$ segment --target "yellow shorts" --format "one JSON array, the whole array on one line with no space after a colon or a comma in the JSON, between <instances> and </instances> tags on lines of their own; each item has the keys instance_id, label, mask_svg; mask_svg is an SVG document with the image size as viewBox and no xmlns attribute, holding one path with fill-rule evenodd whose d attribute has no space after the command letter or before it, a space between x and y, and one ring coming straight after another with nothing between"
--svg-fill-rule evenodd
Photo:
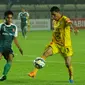
<instances>
[{"instance_id":1,"label":"yellow shorts","mask_svg":"<svg viewBox=\"0 0 85 85\"><path fill-rule=\"evenodd\" d=\"M65 47L59 45L54 43L55 42L52 42L47 46L51 46L53 50L52 49L53 53L53 54L60 53L67 57L69 57L73 55L72 47L71 46Z\"/></svg>"}]
</instances>

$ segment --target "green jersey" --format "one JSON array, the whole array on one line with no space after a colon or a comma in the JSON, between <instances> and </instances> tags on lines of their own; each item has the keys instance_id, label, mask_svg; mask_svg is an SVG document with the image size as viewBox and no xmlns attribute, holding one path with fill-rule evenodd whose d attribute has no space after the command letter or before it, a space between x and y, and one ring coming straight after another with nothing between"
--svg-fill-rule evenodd
<instances>
[{"instance_id":1,"label":"green jersey","mask_svg":"<svg viewBox=\"0 0 85 85\"><path fill-rule=\"evenodd\" d=\"M18 16L19 19L21 19L21 23L27 23L27 20L29 16L28 12L20 12Z\"/></svg>"},{"instance_id":2,"label":"green jersey","mask_svg":"<svg viewBox=\"0 0 85 85\"><path fill-rule=\"evenodd\" d=\"M10 25L6 25L5 23L2 23L0 27L0 45L6 48L11 48L11 47L12 42L15 36L16 38L18 34L16 25L15 25L11 23Z\"/></svg>"}]
</instances>

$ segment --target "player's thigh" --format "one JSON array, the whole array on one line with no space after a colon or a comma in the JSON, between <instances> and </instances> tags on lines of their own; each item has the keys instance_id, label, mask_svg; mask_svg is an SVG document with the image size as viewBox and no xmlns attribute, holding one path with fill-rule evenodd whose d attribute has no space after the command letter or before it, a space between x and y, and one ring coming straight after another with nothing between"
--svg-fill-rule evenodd
<instances>
[{"instance_id":1,"label":"player's thigh","mask_svg":"<svg viewBox=\"0 0 85 85\"><path fill-rule=\"evenodd\" d=\"M24 28L25 31L27 29L27 25L25 25Z\"/></svg>"},{"instance_id":2,"label":"player's thigh","mask_svg":"<svg viewBox=\"0 0 85 85\"><path fill-rule=\"evenodd\" d=\"M69 66L71 65L71 59L73 54L72 47L67 47L63 50L62 55L64 57L65 63L68 67Z\"/></svg>"},{"instance_id":3,"label":"player's thigh","mask_svg":"<svg viewBox=\"0 0 85 85\"><path fill-rule=\"evenodd\" d=\"M21 23L21 26L23 29L26 25L26 23Z\"/></svg>"},{"instance_id":4,"label":"player's thigh","mask_svg":"<svg viewBox=\"0 0 85 85\"><path fill-rule=\"evenodd\" d=\"M3 55L5 60L8 62L12 62L14 57L14 55L9 53L10 54L4 55Z\"/></svg>"},{"instance_id":5,"label":"player's thigh","mask_svg":"<svg viewBox=\"0 0 85 85\"><path fill-rule=\"evenodd\" d=\"M4 58L8 61L12 61L14 56L13 51L11 48L6 50L5 50L3 54Z\"/></svg>"},{"instance_id":6,"label":"player's thigh","mask_svg":"<svg viewBox=\"0 0 85 85\"><path fill-rule=\"evenodd\" d=\"M73 51L71 46L67 47L62 47L60 48L61 52L61 54L65 57L71 57L73 55Z\"/></svg>"},{"instance_id":7,"label":"player's thigh","mask_svg":"<svg viewBox=\"0 0 85 85\"><path fill-rule=\"evenodd\" d=\"M23 30L26 34L27 27L28 26L24 26Z\"/></svg>"},{"instance_id":8,"label":"player's thigh","mask_svg":"<svg viewBox=\"0 0 85 85\"><path fill-rule=\"evenodd\" d=\"M52 53L55 54L59 53L60 52L59 49L58 45L53 42L52 42L48 45L51 46L52 49Z\"/></svg>"},{"instance_id":9,"label":"player's thigh","mask_svg":"<svg viewBox=\"0 0 85 85\"><path fill-rule=\"evenodd\" d=\"M22 22L21 24L21 28L23 31L24 27L24 24Z\"/></svg>"},{"instance_id":10,"label":"player's thigh","mask_svg":"<svg viewBox=\"0 0 85 85\"><path fill-rule=\"evenodd\" d=\"M51 42L50 44L46 46L46 48L44 52L44 56L45 54L49 56L53 54L55 54L59 52L59 50L57 46L54 42Z\"/></svg>"}]
</instances>

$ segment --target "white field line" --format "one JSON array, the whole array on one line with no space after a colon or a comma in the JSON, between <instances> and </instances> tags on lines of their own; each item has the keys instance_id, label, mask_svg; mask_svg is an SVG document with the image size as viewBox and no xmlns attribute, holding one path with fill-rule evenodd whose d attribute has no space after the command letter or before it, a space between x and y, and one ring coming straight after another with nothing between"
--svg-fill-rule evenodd
<instances>
[{"instance_id":1,"label":"white field line","mask_svg":"<svg viewBox=\"0 0 85 85\"><path fill-rule=\"evenodd\" d=\"M45 62L52 63L64 64L64 62L58 61L47 61ZM13 61L20 62L33 62L33 60L15 60ZM74 64L83 64L84 66L85 62L71 62Z\"/></svg>"},{"instance_id":2,"label":"white field line","mask_svg":"<svg viewBox=\"0 0 85 85\"><path fill-rule=\"evenodd\" d=\"M52 63L64 64L64 62L60 61L56 61L58 60L54 61L47 61L45 62ZM28 60L30 59L26 60L14 60L17 62L33 62L33 60ZM74 64L83 64L84 66L85 62L71 62ZM25 55L27 54L23 55L23 56L28 57L38 57L35 55ZM18 56L18 54L14 54L17 56Z\"/></svg>"},{"instance_id":3,"label":"white field line","mask_svg":"<svg viewBox=\"0 0 85 85\"><path fill-rule=\"evenodd\" d=\"M38 55L29 55L25 54L22 56L27 57L36 57ZM16 56L18 56L18 54L13 54Z\"/></svg>"}]
</instances>

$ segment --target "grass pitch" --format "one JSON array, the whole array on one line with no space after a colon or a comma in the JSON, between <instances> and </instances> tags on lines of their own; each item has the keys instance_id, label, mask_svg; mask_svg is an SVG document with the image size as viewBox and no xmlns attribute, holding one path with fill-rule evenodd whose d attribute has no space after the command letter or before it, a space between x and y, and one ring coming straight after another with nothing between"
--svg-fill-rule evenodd
<instances>
[{"instance_id":1,"label":"grass pitch","mask_svg":"<svg viewBox=\"0 0 85 85\"><path fill-rule=\"evenodd\" d=\"M34 68L33 65L33 60L37 57L41 56L41 55L43 52L45 47L51 40L52 36L52 32L50 31L32 31L34 32L30 32L26 35L28 36L27 39L24 39L21 34L20 32L18 39L18 40L24 52L24 53L23 57L19 52L15 45L13 43L13 47L15 55L11 69L8 74L7 79L6 81L0 82L0 85L70 85L68 81L68 72L66 67L65 66L64 61L61 55L59 54L54 55L50 57L46 60L46 65L43 69L39 70L38 74L37 74L36 78L33 79L27 76L28 73ZM85 85L85 30L80 30L79 34L77 36L72 33L71 34L72 38L72 42L74 53L73 58L72 56L72 60L74 71L74 84L72 85ZM0 75L2 75L3 67L5 63L5 61L3 57L2 60L0 62Z\"/></svg>"}]
</instances>

